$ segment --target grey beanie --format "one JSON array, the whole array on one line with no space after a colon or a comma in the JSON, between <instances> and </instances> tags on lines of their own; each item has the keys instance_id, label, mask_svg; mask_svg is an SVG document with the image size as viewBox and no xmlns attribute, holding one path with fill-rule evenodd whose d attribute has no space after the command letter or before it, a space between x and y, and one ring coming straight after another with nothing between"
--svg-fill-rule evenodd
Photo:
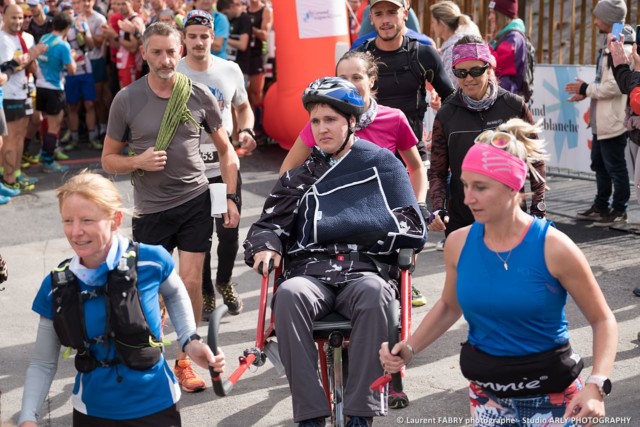
<instances>
[{"instance_id":1,"label":"grey beanie","mask_svg":"<svg viewBox=\"0 0 640 427\"><path fill-rule=\"evenodd\" d=\"M624 0L600 0L595 7L593 11L593 14L604 23L608 25L612 25L616 22L624 21L627 13L627 7Z\"/></svg>"}]
</instances>

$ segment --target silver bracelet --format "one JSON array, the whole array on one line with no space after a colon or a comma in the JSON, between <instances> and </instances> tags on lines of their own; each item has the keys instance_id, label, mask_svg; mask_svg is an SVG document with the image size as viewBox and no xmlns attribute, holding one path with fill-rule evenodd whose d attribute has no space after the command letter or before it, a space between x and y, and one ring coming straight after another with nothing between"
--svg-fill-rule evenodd
<instances>
[{"instance_id":1,"label":"silver bracelet","mask_svg":"<svg viewBox=\"0 0 640 427\"><path fill-rule=\"evenodd\" d=\"M409 343L405 341L404 343L406 347L410 350L411 354L411 358L409 362L406 363L406 366L408 366L413 360L415 356L415 352L413 348Z\"/></svg>"}]
</instances>

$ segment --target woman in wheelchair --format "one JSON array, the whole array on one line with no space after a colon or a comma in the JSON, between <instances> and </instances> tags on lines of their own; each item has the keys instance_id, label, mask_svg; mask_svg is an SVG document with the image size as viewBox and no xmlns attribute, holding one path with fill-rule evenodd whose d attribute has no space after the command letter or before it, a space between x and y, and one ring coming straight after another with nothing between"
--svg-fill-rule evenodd
<instances>
[{"instance_id":1,"label":"woman in wheelchair","mask_svg":"<svg viewBox=\"0 0 640 427\"><path fill-rule=\"evenodd\" d=\"M539 140L530 139L530 135L541 132L540 124L533 126L519 119L511 119L495 131L484 131L478 137L463 159L461 178L464 188L464 203L470 208L476 221L471 225L457 230L449 235L444 253L446 276L442 295L407 342L395 344L391 354L385 342L380 349L380 363L390 372L396 372L448 330L463 314L469 325L468 340L462 347L460 361L462 374L470 381L469 398L474 426L495 427L590 426L605 413L603 400L611 391L610 374L616 353L617 341L616 319L609 307L583 253L568 237L545 220L527 214L520 207L521 189L534 161L543 153ZM584 384L579 377L584 362L571 348L565 309L569 294L591 325L593 340L593 363L591 374Z\"/></svg>"},{"instance_id":2,"label":"woman in wheelchair","mask_svg":"<svg viewBox=\"0 0 640 427\"><path fill-rule=\"evenodd\" d=\"M345 391L344 412L349 419L347 426L368 426L374 416L384 415L379 395L368 388L383 372L377 358L377 350L387 335L386 307L396 296L396 270L394 266L397 251L402 248L421 249L426 241L426 227L413 192L406 169L390 151L354 136L354 125L364 109L363 101L354 85L342 78L328 77L313 82L303 93L303 104L309 113L316 146L304 164L283 174L267 199L260 219L250 229L244 245L246 262L260 274L267 275L270 262L278 266L284 256L286 261L273 304L279 351L290 386L295 422L302 426L322 426L331 412L318 375L318 354L313 340L312 323L334 311L351 320L348 375Z\"/></svg>"}]
</instances>

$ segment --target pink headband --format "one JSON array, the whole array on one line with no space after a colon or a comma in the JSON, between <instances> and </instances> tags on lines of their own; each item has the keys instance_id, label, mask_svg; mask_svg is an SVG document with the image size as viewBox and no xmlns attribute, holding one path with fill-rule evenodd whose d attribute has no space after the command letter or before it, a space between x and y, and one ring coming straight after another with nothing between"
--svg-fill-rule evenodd
<instances>
[{"instance_id":1,"label":"pink headband","mask_svg":"<svg viewBox=\"0 0 640 427\"><path fill-rule=\"evenodd\" d=\"M468 151L462 163L462 170L478 173L493 179L503 184L518 192L524 185L528 171L526 163L522 160L506 151L485 143L475 143Z\"/></svg>"},{"instance_id":2,"label":"pink headband","mask_svg":"<svg viewBox=\"0 0 640 427\"><path fill-rule=\"evenodd\" d=\"M491 53L487 44L483 43L464 43L466 44L454 45L452 53L452 67L455 67L459 62L468 61L479 60L489 64L494 68L496 67L496 62L495 58Z\"/></svg>"}]
</instances>

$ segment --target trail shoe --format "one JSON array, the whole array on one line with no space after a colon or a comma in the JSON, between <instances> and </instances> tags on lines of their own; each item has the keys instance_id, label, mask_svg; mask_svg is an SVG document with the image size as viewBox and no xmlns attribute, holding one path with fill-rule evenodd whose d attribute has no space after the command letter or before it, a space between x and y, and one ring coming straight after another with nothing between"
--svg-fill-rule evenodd
<instances>
[{"instance_id":1,"label":"trail shoe","mask_svg":"<svg viewBox=\"0 0 640 427\"><path fill-rule=\"evenodd\" d=\"M373 421L373 417L350 416L349 416L348 419L348 423L347 421L346 427L368 427L372 425Z\"/></svg>"},{"instance_id":2,"label":"trail shoe","mask_svg":"<svg viewBox=\"0 0 640 427\"><path fill-rule=\"evenodd\" d=\"M601 220L603 216L609 214L608 210L604 211L594 205L588 209L584 211L576 213L576 219L580 220L595 221Z\"/></svg>"},{"instance_id":3,"label":"trail shoe","mask_svg":"<svg viewBox=\"0 0 640 427\"><path fill-rule=\"evenodd\" d=\"M206 387L205 381L197 375L192 366L190 360L176 360L174 372L183 391L190 393L203 391Z\"/></svg>"},{"instance_id":4,"label":"trail shoe","mask_svg":"<svg viewBox=\"0 0 640 427\"><path fill-rule=\"evenodd\" d=\"M613 209L608 215L602 215L601 219L594 222L593 225L597 227L610 227L610 226L626 224L628 220L626 212L617 211Z\"/></svg>"},{"instance_id":5,"label":"trail shoe","mask_svg":"<svg viewBox=\"0 0 640 427\"><path fill-rule=\"evenodd\" d=\"M389 383L388 406L391 409L401 409L407 407L409 404L409 400L407 395L403 392L395 392L391 383Z\"/></svg>"},{"instance_id":6,"label":"trail shoe","mask_svg":"<svg viewBox=\"0 0 640 427\"><path fill-rule=\"evenodd\" d=\"M237 315L241 313L243 308L243 303L241 298L235 289L236 283L232 282L225 284L223 284L216 282L215 287L222 296L223 298L223 303L228 306L228 313L231 315Z\"/></svg>"},{"instance_id":7,"label":"trail shoe","mask_svg":"<svg viewBox=\"0 0 640 427\"><path fill-rule=\"evenodd\" d=\"M426 299L416 287L412 285L412 306L414 307L418 307L426 305L427 301Z\"/></svg>"},{"instance_id":8,"label":"trail shoe","mask_svg":"<svg viewBox=\"0 0 640 427\"><path fill-rule=\"evenodd\" d=\"M203 305L201 319L203 321L209 321L210 315L214 311L216 307L216 303L215 294L210 295L205 293L203 296Z\"/></svg>"},{"instance_id":9,"label":"trail shoe","mask_svg":"<svg viewBox=\"0 0 640 427\"><path fill-rule=\"evenodd\" d=\"M635 296L640 297L640 287L636 287L635 289L634 287L633 293Z\"/></svg>"},{"instance_id":10,"label":"trail shoe","mask_svg":"<svg viewBox=\"0 0 640 427\"><path fill-rule=\"evenodd\" d=\"M446 238L441 240L436 244L436 250L439 251L444 251L445 241L446 243Z\"/></svg>"}]
</instances>

